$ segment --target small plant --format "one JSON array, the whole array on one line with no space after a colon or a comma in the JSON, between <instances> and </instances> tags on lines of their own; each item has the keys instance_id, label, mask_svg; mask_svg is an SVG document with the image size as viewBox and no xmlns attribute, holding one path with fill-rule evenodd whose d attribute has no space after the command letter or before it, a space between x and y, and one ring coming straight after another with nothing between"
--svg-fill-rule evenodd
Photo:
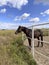
<instances>
[{"instance_id":1,"label":"small plant","mask_svg":"<svg viewBox=\"0 0 49 65\"><path fill-rule=\"evenodd\" d=\"M19 37L12 43L10 50L10 55L13 59L13 63L14 61L17 65L37 65L32 56L28 50L26 46L23 45L22 39L23 38ZM19 63L20 63L21 64L19 64Z\"/></svg>"},{"instance_id":2,"label":"small plant","mask_svg":"<svg viewBox=\"0 0 49 65\"><path fill-rule=\"evenodd\" d=\"M0 31L0 37L1 35L0 42L0 65L36 65L36 63L33 58L31 54L30 53L29 49L25 46L23 44L21 33L17 35L14 35L14 31L11 31L7 30L9 31L3 30L5 31Z\"/></svg>"}]
</instances>

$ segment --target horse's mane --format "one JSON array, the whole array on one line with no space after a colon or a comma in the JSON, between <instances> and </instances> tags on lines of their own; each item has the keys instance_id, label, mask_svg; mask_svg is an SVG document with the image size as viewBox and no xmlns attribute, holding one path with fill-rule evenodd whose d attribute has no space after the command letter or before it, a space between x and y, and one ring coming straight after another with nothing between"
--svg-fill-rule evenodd
<instances>
[{"instance_id":1,"label":"horse's mane","mask_svg":"<svg viewBox=\"0 0 49 65\"><path fill-rule=\"evenodd\" d=\"M27 27L22 27L25 29L32 31L32 29L30 29Z\"/></svg>"},{"instance_id":2,"label":"horse's mane","mask_svg":"<svg viewBox=\"0 0 49 65\"><path fill-rule=\"evenodd\" d=\"M30 29L27 27L22 27L28 30L32 31L32 29ZM35 31L37 31L41 32L41 29L35 29Z\"/></svg>"}]
</instances>

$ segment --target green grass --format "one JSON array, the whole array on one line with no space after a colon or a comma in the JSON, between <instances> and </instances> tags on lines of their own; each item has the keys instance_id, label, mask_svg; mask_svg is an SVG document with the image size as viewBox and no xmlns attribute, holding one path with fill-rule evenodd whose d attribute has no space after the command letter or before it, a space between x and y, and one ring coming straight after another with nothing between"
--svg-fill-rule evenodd
<instances>
[{"instance_id":1,"label":"green grass","mask_svg":"<svg viewBox=\"0 0 49 65\"><path fill-rule=\"evenodd\" d=\"M23 45L23 43L21 33L17 35L13 34L16 32L12 30L0 30L0 65L37 65L35 61L30 53L31 53L27 47Z\"/></svg>"},{"instance_id":2,"label":"green grass","mask_svg":"<svg viewBox=\"0 0 49 65\"><path fill-rule=\"evenodd\" d=\"M49 28L43 28L42 30L43 32L44 37L45 36L49 36Z\"/></svg>"}]
</instances>

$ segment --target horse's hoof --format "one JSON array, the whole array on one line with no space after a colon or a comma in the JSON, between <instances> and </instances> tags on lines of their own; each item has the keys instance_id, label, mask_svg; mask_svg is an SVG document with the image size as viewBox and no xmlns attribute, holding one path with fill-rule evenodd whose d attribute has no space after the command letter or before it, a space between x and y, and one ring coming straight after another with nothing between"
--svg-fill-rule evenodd
<instances>
[{"instance_id":1,"label":"horse's hoof","mask_svg":"<svg viewBox=\"0 0 49 65\"><path fill-rule=\"evenodd\" d=\"M29 47L30 51L32 47L30 45Z\"/></svg>"},{"instance_id":2,"label":"horse's hoof","mask_svg":"<svg viewBox=\"0 0 49 65\"><path fill-rule=\"evenodd\" d=\"M38 45L37 47L39 47Z\"/></svg>"},{"instance_id":3,"label":"horse's hoof","mask_svg":"<svg viewBox=\"0 0 49 65\"><path fill-rule=\"evenodd\" d=\"M44 45L40 46L43 47L43 46Z\"/></svg>"}]
</instances>

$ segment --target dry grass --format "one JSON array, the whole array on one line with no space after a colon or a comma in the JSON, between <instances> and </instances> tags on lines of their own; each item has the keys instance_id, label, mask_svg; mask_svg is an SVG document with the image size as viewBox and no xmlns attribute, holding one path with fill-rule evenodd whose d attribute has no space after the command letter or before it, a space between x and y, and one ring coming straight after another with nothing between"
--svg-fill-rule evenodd
<instances>
[{"instance_id":1,"label":"dry grass","mask_svg":"<svg viewBox=\"0 0 49 65\"><path fill-rule=\"evenodd\" d=\"M21 34L17 35L15 35L15 30L0 30L0 65L36 65L36 63L33 59L31 55L29 54L28 50L29 49L25 47L22 43Z\"/></svg>"},{"instance_id":2,"label":"dry grass","mask_svg":"<svg viewBox=\"0 0 49 65\"><path fill-rule=\"evenodd\" d=\"M0 30L0 65L12 65L12 58L9 58L8 52L10 49L11 43L16 39L16 35L13 33L16 31L10 30Z\"/></svg>"}]
</instances>

